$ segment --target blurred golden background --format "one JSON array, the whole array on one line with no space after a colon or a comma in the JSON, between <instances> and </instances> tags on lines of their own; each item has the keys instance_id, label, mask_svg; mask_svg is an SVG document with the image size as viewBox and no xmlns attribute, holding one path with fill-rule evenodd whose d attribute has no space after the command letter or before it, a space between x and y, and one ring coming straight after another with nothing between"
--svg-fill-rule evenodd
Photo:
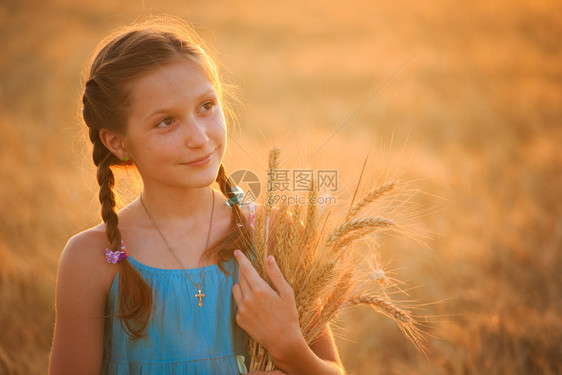
<instances>
[{"instance_id":1,"label":"blurred golden background","mask_svg":"<svg viewBox=\"0 0 562 375\"><path fill-rule=\"evenodd\" d=\"M239 108L239 126L232 129L225 164L229 173L242 167L261 173L257 159L264 166L268 150L275 142L288 159L314 154L313 166L338 169L341 191L353 191L363 161L368 151L373 169L386 162L406 171L400 176L423 189L421 208L432 213L418 218L425 229L432 233L426 248L403 238L381 252L391 261L397 278L408 281L410 298L429 303L423 314L435 316L427 330L428 359L416 351L391 320L362 307L340 317L337 342L348 374L553 374L562 372L562 150L562 94L562 3L541 1L452 2L437 0L426 6L418 2L378 3L366 1L335 2L189 1L130 1L8 0L0 3L0 364L0 374L46 374L54 321L54 288L58 259L68 238L100 221L95 174L78 114L81 93L80 72L98 41L110 30L149 13L167 13L189 20L217 52L224 76L239 87L244 108ZM133 185L121 180L124 201Z\"/></svg>"}]
</instances>

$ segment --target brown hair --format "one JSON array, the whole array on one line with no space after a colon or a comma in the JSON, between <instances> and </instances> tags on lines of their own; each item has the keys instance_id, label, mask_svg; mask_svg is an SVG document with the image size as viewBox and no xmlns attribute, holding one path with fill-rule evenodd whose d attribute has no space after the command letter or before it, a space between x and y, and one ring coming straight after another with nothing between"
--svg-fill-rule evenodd
<instances>
[{"instance_id":1,"label":"brown hair","mask_svg":"<svg viewBox=\"0 0 562 375\"><path fill-rule=\"evenodd\" d=\"M102 218L105 224L106 235L113 251L121 250L121 237L116 210L115 178L112 167L125 167L131 163L121 160L105 147L99 136L100 129L105 128L124 135L129 114L130 96L129 84L141 76L182 57L188 58L197 64L205 71L214 87L225 111L226 119L233 118L232 109L226 99L232 99L219 78L217 65L205 49L205 45L191 26L180 19L168 16L159 16L139 21L115 31L102 40L95 50L83 78L84 84L82 117L89 130L89 137L93 147L93 160L97 168L97 177ZM133 339L145 336L143 332L148 324L153 306L152 291L144 279L126 259L119 262L118 315L122 327ZM232 208L233 224L228 233L205 250L203 258L207 259L214 255L219 261L218 266L222 272L228 273L223 263L232 258L234 249L247 250L250 236L248 224L239 206L234 204ZM226 198L230 198L234 195L231 190L233 184L221 163L216 180Z\"/></svg>"}]
</instances>

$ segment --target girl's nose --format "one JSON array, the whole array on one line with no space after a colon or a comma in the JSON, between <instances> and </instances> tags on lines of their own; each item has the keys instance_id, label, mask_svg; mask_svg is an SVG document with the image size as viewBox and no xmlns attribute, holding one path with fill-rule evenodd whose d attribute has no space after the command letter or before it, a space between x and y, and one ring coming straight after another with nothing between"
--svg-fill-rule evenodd
<instances>
[{"instance_id":1,"label":"girl's nose","mask_svg":"<svg viewBox=\"0 0 562 375\"><path fill-rule=\"evenodd\" d=\"M207 127L205 123L198 121L192 117L192 118L187 121L187 126L185 126L185 143L188 148L203 148L209 142L209 138L207 134Z\"/></svg>"}]
</instances>

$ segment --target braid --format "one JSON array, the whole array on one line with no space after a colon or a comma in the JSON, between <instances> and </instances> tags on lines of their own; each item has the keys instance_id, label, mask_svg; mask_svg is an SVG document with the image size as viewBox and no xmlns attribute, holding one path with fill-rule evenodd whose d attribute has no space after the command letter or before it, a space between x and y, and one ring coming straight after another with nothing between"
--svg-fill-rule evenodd
<instances>
[{"instance_id":1,"label":"braid","mask_svg":"<svg viewBox=\"0 0 562 375\"><path fill-rule=\"evenodd\" d=\"M231 179L227 176L225 169L223 164L221 163L217 177L216 181L218 182L220 188L222 193L229 199L233 197L234 197L234 194L231 190L233 186L235 186Z\"/></svg>"},{"instance_id":2,"label":"braid","mask_svg":"<svg viewBox=\"0 0 562 375\"><path fill-rule=\"evenodd\" d=\"M126 258L119 262L120 279L119 284L119 310L120 324L124 331L134 339L142 337L149 322L153 302L151 289L144 280L132 266ZM106 225L106 236L111 245L113 251L121 251L121 235L118 225L118 216L115 210L116 202L114 190L115 178L111 166L120 160L105 147L100 138L98 129L89 128L89 135L93 145L93 160L97 168L97 180L100 187L99 198L102 207L101 211L103 220Z\"/></svg>"},{"instance_id":3,"label":"braid","mask_svg":"<svg viewBox=\"0 0 562 375\"><path fill-rule=\"evenodd\" d=\"M118 216L115 211L116 201L114 191L115 179L114 174L110 167L112 164L112 159L116 157L104 146L99 137L99 131L90 128L90 138L94 146L93 153L93 159L94 163L97 167L97 180L100 187L99 198L101 205L102 218L106 226L106 236L111 245L113 251L119 251L121 248L121 235L118 226Z\"/></svg>"},{"instance_id":4,"label":"braid","mask_svg":"<svg viewBox=\"0 0 562 375\"><path fill-rule=\"evenodd\" d=\"M221 163L217 177L216 181L217 181L220 187L222 193L229 199L233 198L235 195L232 191L232 187L236 186L232 180L227 176L226 171L223 164ZM236 224L241 223L245 220L239 204L232 204L233 211L235 214Z\"/></svg>"},{"instance_id":5,"label":"braid","mask_svg":"<svg viewBox=\"0 0 562 375\"><path fill-rule=\"evenodd\" d=\"M235 196L231 189L235 186L232 180L227 176L226 171L223 164L221 163L217 177L216 182L218 183L222 193L229 199ZM234 222L239 228L245 228L238 232L242 232L243 237L247 238L249 234L248 229L247 221L241 209L239 204L233 204L231 205L234 218Z\"/></svg>"}]
</instances>

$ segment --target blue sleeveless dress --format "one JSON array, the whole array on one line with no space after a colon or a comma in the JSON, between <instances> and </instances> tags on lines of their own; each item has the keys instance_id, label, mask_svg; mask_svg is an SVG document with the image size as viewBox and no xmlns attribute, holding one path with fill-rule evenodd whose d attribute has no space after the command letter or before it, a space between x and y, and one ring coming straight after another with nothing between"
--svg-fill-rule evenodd
<instances>
[{"instance_id":1,"label":"blue sleeveless dress","mask_svg":"<svg viewBox=\"0 0 562 375\"><path fill-rule=\"evenodd\" d=\"M237 308L231 289L238 281L238 265L234 257L225 263L225 269L232 271L232 275L228 276L221 272L217 265L206 266L204 270L204 281L202 286L203 306L199 307L199 299L194 296L198 292L196 286L189 279L183 269L164 269L152 267L141 263L129 255L128 259L131 264L147 282L153 291L153 308L145 337L133 341L123 330L117 317L106 318L104 333L104 350L101 374L128 374L157 375L166 374L185 375L189 374L206 375L214 374L229 375L246 374L249 363L249 356L247 352L248 336L237 324L235 318ZM106 313L118 311L118 291L119 273L114 280L107 298ZM201 267L187 270L193 280L199 282L201 275ZM255 208L251 205L250 223L253 229Z\"/></svg>"}]
</instances>

